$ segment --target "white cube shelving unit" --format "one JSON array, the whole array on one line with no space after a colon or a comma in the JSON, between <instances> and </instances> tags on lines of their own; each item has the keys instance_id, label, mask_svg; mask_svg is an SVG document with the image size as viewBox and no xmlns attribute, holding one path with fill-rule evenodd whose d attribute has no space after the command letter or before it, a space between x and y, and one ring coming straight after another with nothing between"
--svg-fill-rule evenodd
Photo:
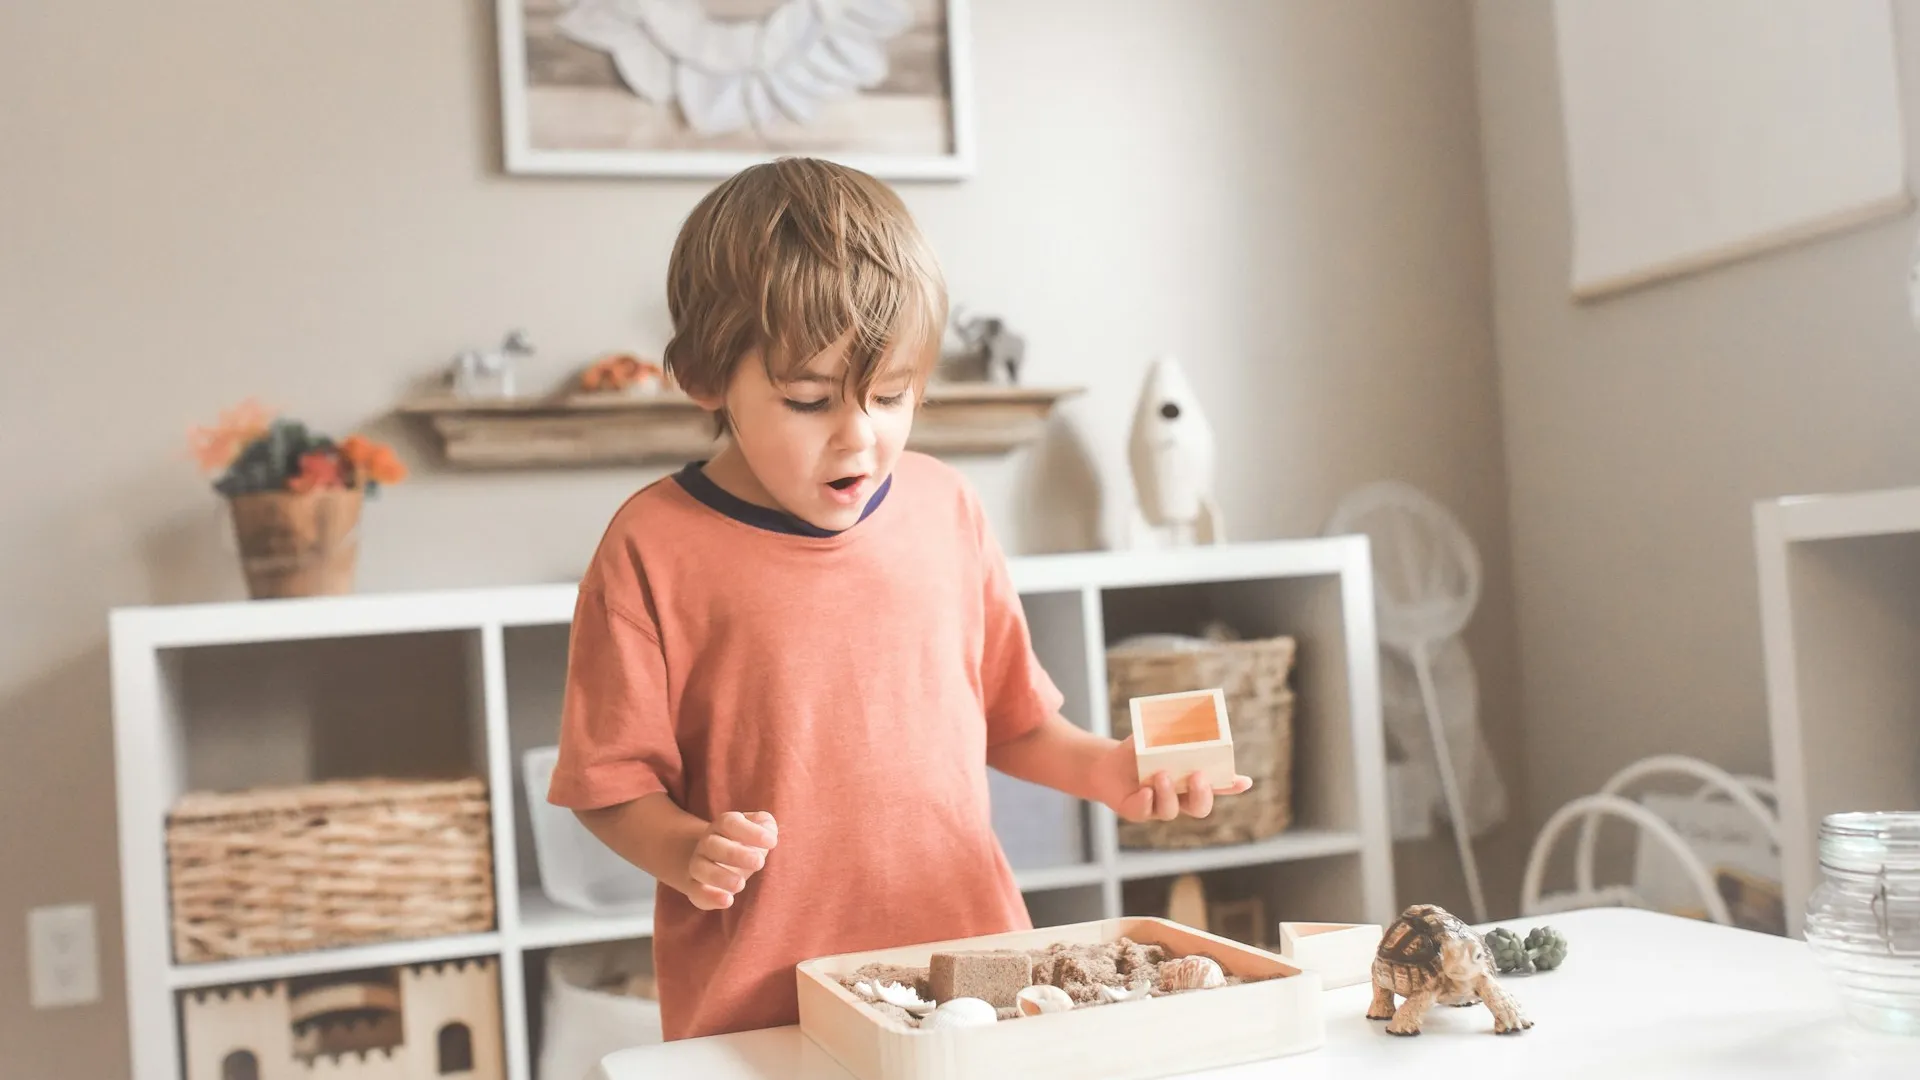
<instances>
[{"instance_id":1,"label":"white cube shelving unit","mask_svg":"<svg viewBox=\"0 0 1920 1080\"><path fill-rule=\"evenodd\" d=\"M650 915L598 918L557 907L542 895L529 842L528 793L520 780L520 753L555 740L574 585L533 586L117 609L110 617L125 955L133 1080L179 1080L178 994L187 989L470 956L498 957L507 1076L534 1080L538 956L557 946L644 938L652 932ZM1395 912L1369 548L1363 536L1340 536L1146 553L1100 552L1014 558L1010 565L1042 662L1066 695L1063 713L1087 730L1107 734L1105 645L1137 631L1192 631L1207 617L1222 617L1248 636L1291 634L1300 643L1294 674L1293 826L1266 842L1182 851L1121 851L1111 811L993 773L994 818L1037 925L1125 915L1122 886L1189 873L1223 873L1263 896L1271 920L1389 922ZM497 920L492 931L206 964L176 964L172 958L163 822L174 799L189 791L378 774L442 775L477 771L491 789Z\"/></svg>"},{"instance_id":2,"label":"white cube shelving unit","mask_svg":"<svg viewBox=\"0 0 1920 1080\"><path fill-rule=\"evenodd\" d=\"M1773 769L1781 824L1782 879L1788 935L1803 935L1806 900L1818 881L1817 834L1823 816L1847 810L1920 810L1920 487L1792 497L1760 501L1753 512Z\"/></svg>"}]
</instances>

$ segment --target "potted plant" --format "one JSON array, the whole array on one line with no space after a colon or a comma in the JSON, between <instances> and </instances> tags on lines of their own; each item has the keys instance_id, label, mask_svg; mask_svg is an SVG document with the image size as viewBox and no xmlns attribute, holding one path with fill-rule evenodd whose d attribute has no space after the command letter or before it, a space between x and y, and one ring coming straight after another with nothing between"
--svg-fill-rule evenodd
<instances>
[{"instance_id":1,"label":"potted plant","mask_svg":"<svg viewBox=\"0 0 1920 1080\"><path fill-rule=\"evenodd\" d=\"M363 500L408 475L391 447L355 433L339 441L310 429L301 421L275 416L251 399L222 414L216 426L192 428L191 447L203 471L214 477L212 487L228 501L249 595L255 599L351 593L357 560L357 533Z\"/></svg>"}]
</instances>

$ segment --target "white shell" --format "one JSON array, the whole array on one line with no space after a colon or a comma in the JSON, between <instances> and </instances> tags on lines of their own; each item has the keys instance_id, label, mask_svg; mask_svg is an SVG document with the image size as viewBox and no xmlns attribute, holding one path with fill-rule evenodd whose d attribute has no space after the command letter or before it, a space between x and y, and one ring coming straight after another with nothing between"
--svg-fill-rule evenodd
<instances>
[{"instance_id":1,"label":"white shell","mask_svg":"<svg viewBox=\"0 0 1920 1080\"><path fill-rule=\"evenodd\" d=\"M876 989L879 999L902 1008L915 1015L924 1015L934 1009L934 1004L920 998L914 988L892 982L877 985Z\"/></svg>"},{"instance_id":2,"label":"white shell","mask_svg":"<svg viewBox=\"0 0 1920 1080\"><path fill-rule=\"evenodd\" d=\"M1103 1000L1110 1003L1116 1003L1134 1000L1144 1000L1150 995L1153 989L1152 985L1148 983L1142 983L1127 989L1121 989L1108 986L1103 984L1098 987L1098 991Z\"/></svg>"},{"instance_id":3,"label":"white shell","mask_svg":"<svg viewBox=\"0 0 1920 1080\"><path fill-rule=\"evenodd\" d=\"M1190 956L1162 964L1159 969L1160 989L1164 992L1219 987L1225 984L1224 973L1216 961L1204 956Z\"/></svg>"},{"instance_id":4,"label":"white shell","mask_svg":"<svg viewBox=\"0 0 1920 1080\"><path fill-rule=\"evenodd\" d=\"M998 1012L991 1004L982 999L971 997L960 997L943 1002L920 1021L920 1028L925 1029L952 1028L992 1025L998 1021Z\"/></svg>"},{"instance_id":5,"label":"white shell","mask_svg":"<svg viewBox=\"0 0 1920 1080\"><path fill-rule=\"evenodd\" d=\"M1027 986L1016 994L1016 1004L1022 1014L1028 1016L1069 1011L1075 1007L1072 998L1060 987L1047 984Z\"/></svg>"}]
</instances>

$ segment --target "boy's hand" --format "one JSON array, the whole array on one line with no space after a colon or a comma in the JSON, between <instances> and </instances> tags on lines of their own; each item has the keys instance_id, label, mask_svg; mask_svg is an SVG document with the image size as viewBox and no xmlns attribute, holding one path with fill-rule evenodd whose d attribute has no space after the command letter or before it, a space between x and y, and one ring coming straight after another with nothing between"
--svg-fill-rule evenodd
<instances>
[{"instance_id":1,"label":"boy's hand","mask_svg":"<svg viewBox=\"0 0 1920 1080\"><path fill-rule=\"evenodd\" d=\"M692 886L687 895L697 909L712 910L728 908L751 876L764 867L767 856L777 842L777 826L772 816L764 812L728 812L717 818L695 846L688 868Z\"/></svg>"},{"instance_id":2,"label":"boy's hand","mask_svg":"<svg viewBox=\"0 0 1920 1080\"><path fill-rule=\"evenodd\" d=\"M1123 738L1105 760L1105 770L1112 778L1110 790L1117 794L1105 801L1125 821L1173 820L1183 814L1203 819L1211 813L1216 795L1231 795L1243 793L1252 787L1252 779L1238 774L1230 785L1218 788L1209 787L1198 772L1187 777L1188 787L1186 792L1176 795L1172 778L1166 771L1156 772L1144 786L1138 780L1138 764L1132 740Z\"/></svg>"}]
</instances>

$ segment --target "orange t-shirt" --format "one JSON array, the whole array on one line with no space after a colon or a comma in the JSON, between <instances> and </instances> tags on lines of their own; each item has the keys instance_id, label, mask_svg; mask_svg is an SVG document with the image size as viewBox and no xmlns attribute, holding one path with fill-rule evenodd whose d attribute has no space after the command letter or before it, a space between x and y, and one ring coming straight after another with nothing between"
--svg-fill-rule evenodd
<instances>
[{"instance_id":1,"label":"orange t-shirt","mask_svg":"<svg viewBox=\"0 0 1920 1080\"><path fill-rule=\"evenodd\" d=\"M709 822L727 811L768 811L778 825L778 844L729 909L707 913L664 884L656 895L654 954L665 1038L678 1039L796 1022L795 964L810 957L1030 928L1029 916L989 820L987 746L1029 732L1060 707L1062 696L1033 655L1027 626L1000 549L968 484L950 465L907 452L861 522L836 534L783 531L770 513L732 500L697 473L662 479L637 492L615 515L581 583L571 638L558 763L547 798L574 810L601 807L664 791L683 809Z\"/></svg>"}]
</instances>

